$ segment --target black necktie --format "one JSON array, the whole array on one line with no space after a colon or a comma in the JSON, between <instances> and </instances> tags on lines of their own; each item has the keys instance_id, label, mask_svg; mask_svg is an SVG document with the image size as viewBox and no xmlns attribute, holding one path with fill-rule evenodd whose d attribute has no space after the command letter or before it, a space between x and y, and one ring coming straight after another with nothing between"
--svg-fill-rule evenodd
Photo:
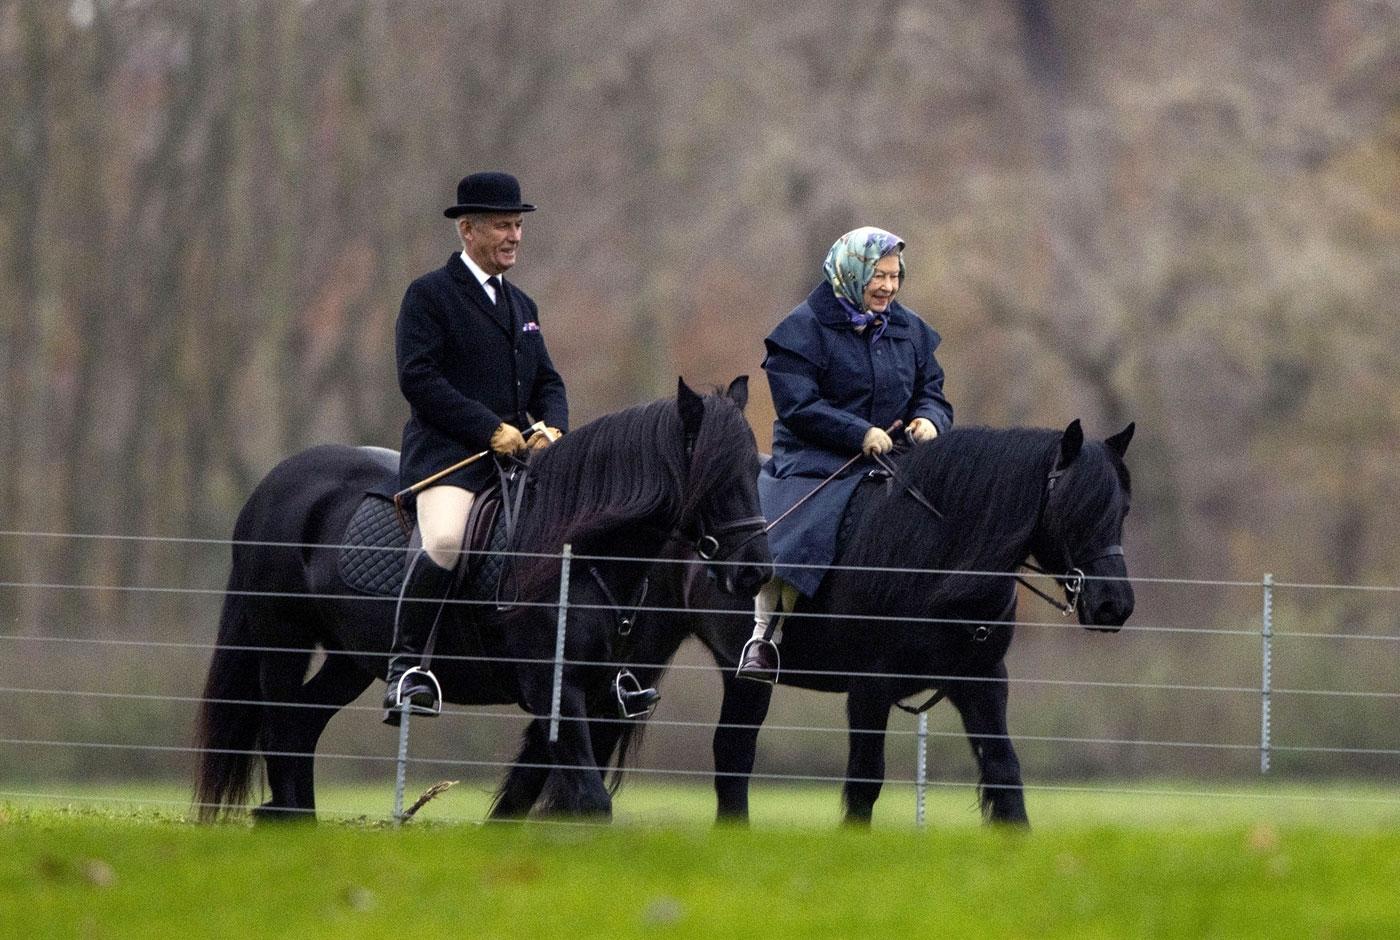
<instances>
[{"instance_id":1,"label":"black necktie","mask_svg":"<svg viewBox=\"0 0 1400 940\"><path fill-rule=\"evenodd\" d=\"M493 294L493 302L498 304L500 300L502 286L498 277L494 275L487 278L486 284L491 287Z\"/></svg>"}]
</instances>

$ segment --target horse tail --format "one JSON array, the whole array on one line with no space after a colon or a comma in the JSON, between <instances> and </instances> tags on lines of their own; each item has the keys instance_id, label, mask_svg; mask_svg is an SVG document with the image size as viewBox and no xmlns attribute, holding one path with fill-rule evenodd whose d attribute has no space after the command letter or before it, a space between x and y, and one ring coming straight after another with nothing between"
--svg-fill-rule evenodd
<instances>
[{"instance_id":1,"label":"horse tail","mask_svg":"<svg viewBox=\"0 0 1400 940\"><path fill-rule=\"evenodd\" d=\"M607 786L609 793L615 795L621 787L624 781L626 767L629 759L640 745L647 725L645 719L630 721L624 726L616 744L614 761L608 777Z\"/></svg>"},{"instance_id":2,"label":"horse tail","mask_svg":"<svg viewBox=\"0 0 1400 940\"><path fill-rule=\"evenodd\" d=\"M244 806L250 791L256 746L262 730L262 715L258 652L249 649L247 598L236 588L236 565L225 596L217 640L205 685L197 722L197 747L199 756L194 799L200 821L215 821L222 813Z\"/></svg>"}]
</instances>

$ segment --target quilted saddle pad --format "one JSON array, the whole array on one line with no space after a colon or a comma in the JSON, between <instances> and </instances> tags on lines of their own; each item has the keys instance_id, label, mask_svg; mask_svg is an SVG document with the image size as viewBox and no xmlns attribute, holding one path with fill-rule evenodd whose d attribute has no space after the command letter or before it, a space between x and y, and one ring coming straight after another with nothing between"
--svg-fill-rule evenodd
<instances>
[{"instance_id":1,"label":"quilted saddle pad","mask_svg":"<svg viewBox=\"0 0 1400 940\"><path fill-rule=\"evenodd\" d=\"M377 494L366 494L354 513L344 535L338 566L341 579L352 590L373 596L397 596L401 591L407 567L409 537L400 523L392 501ZM494 598L505 570L508 533L498 514L499 497L492 493L482 496L473 508L473 524L469 524L473 542L458 569L459 597L474 599ZM406 519L412 526L413 518L410 514ZM476 517L479 512L483 517L478 524Z\"/></svg>"}]
</instances>

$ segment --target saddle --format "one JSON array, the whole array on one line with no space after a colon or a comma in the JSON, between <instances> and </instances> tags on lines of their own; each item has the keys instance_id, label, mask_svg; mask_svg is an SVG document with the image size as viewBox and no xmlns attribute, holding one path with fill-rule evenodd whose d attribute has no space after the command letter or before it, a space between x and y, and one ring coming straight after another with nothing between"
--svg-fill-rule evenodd
<instances>
[{"instance_id":1,"label":"saddle","mask_svg":"<svg viewBox=\"0 0 1400 940\"><path fill-rule=\"evenodd\" d=\"M871 498L882 491L888 492L891 485L889 475L880 470L871 470L855 489L847 503L838 527L835 558L839 559L845 551L854 535L857 525Z\"/></svg>"},{"instance_id":2,"label":"saddle","mask_svg":"<svg viewBox=\"0 0 1400 940\"><path fill-rule=\"evenodd\" d=\"M381 597L395 597L401 592L409 558L409 535L415 519L411 509L406 512L407 532L391 497L374 491L365 494L346 528L338 561L339 575L346 586L359 593ZM476 495L470 512L464 537L464 550L455 569L454 590L457 596L470 599L487 599L495 596L507 564L508 533L505 525L500 525L502 498L500 486L496 485Z\"/></svg>"}]
</instances>

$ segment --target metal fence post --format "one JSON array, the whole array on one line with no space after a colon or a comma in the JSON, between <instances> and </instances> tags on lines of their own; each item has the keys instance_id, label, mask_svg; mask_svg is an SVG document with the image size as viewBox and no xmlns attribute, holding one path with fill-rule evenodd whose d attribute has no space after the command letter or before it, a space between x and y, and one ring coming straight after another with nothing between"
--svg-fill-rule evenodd
<instances>
[{"instance_id":1,"label":"metal fence post","mask_svg":"<svg viewBox=\"0 0 1400 940\"><path fill-rule=\"evenodd\" d=\"M1265 574L1263 581L1263 609L1261 639L1262 652L1261 661L1261 722L1260 745L1260 772L1265 775L1270 769L1271 721L1271 685L1273 618L1273 598L1274 578L1273 574Z\"/></svg>"},{"instance_id":2,"label":"metal fence post","mask_svg":"<svg viewBox=\"0 0 1400 940\"><path fill-rule=\"evenodd\" d=\"M562 679L564 656L571 555L571 544L564 544L562 554L561 575L555 656L552 702L549 729L549 742L558 742L562 689Z\"/></svg>"},{"instance_id":3,"label":"metal fence post","mask_svg":"<svg viewBox=\"0 0 1400 940\"><path fill-rule=\"evenodd\" d=\"M393 814L394 826L400 825L404 820L403 811L406 780L406 767L409 741L410 703L405 699L400 708L400 720Z\"/></svg>"},{"instance_id":4,"label":"metal fence post","mask_svg":"<svg viewBox=\"0 0 1400 940\"><path fill-rule=\"evenodd\" d=\"M916 826L922 829L925 825L927 777L927 752L928 714L925 710L918 715L917 750L916 783Z\"/></svg>"}]
</instances>

